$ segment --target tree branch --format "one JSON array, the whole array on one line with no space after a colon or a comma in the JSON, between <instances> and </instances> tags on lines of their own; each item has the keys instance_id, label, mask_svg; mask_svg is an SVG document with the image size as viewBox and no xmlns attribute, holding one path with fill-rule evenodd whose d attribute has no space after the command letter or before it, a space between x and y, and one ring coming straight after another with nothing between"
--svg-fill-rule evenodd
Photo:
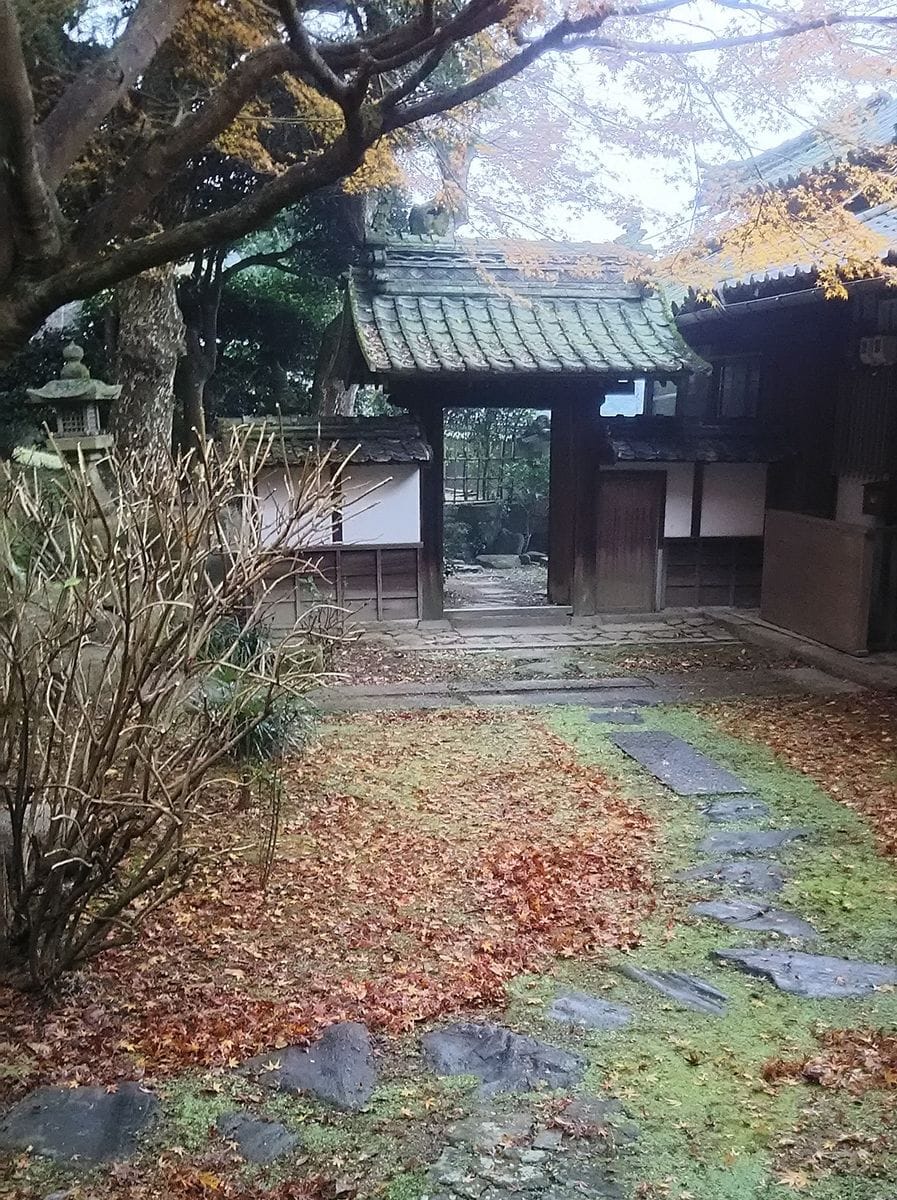
<instances>
[{"instance_id":1,"label":"tree branch","mask_svg":"<svg viewBox=\"0 0 897 1200\"><path fill-rule=\"evenodd\" d=\"M292 167L229 208L182 224L170 230L136 239L120 249L85 262L76 263L49 276L40 282L24 284L16 300L16 310L22 321L37 323L61 305L75 299L86 297L151 268L188 257L200 249L233 241L258 227L280 211L318 189L326 187L351 174L361 165L366 151L383 133L382 123L376 110L369 109L359 115L356 132L346 130L316 158Z\"/></svg>"},{"instance_id":2,"label":"tree branch","mask_svg":"<svg viewBox=\"0 0 897 1200\"><path fill-rule=\"evenodd\" d=\"M258 266L270 266L279 268L284 266L283 260L294 254L305 246L305 242L300 240L278 250L254 253L223 269L222 276L224 281L245 270Z\"/></svg>"},{"instance_id":3,"label":"tree branch","mask_svg":"<svg viewBox=\"0 0 897 1200\"><path fill-rule=\"evenodd\" d=\"M247 102L265 81L299 65L297 57L289 45L272 43L253 52L234 67L205 103L172 129L155 137L135 151L118 176L115 189L90 209L81 222L75 238L79 251L88 252L100 249L120 230L124 229L157 198L183 163L206 147L229 126Z\"/></svg>"},{"instance_id":4,"label":"tree branch","mask_svg":"<svg viewBox=\"0 0 897 1200\"><path fill-rule=\"evenodd\" d=\"M121 37L103 58L85 67L65 90L55 106L41 124L38 131L47 184L54 192L71 166L78 158L103 121L141 75L187 11L190 0L139 0Z\"/></svg>"},{"instance_id":5,"label":"tree branch","mask_svg":"<svg viewBox=\"0 0 897 1200\"><path fill-rule=\"evenodd\" d=\"M19 25L11 0L0 0L0 190L5 192L5 223L13 244L0 251L0 277L12 266L18 254L26 261L54 259L61 249L56 207L41 170L35 133L35 106L22 50Z\"/></svg>"}]
</instances>

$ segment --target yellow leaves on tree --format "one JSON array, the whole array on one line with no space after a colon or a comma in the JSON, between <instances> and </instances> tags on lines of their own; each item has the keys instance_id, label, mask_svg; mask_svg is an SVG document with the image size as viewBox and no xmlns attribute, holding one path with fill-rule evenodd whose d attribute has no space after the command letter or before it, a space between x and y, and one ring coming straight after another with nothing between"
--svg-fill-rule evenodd
<instances>
[{"instance_id":1,"label":"yellow leaves on tree","mask_svg":"<svg viewBox=\"0 0 897 1200\"><path fill-rule=\"evenodd\" d=\"M874 160L863 162L842 162L781 187L758 187L726 200L723 185L716 197L705 197L708 212L701 238L663 265L698 291L709 292L726 280L742 280L787 268L815 269L819 284L829 298L846 298L848 281L876 276L897 280L897 271L881 263L889 248L887 240L857 216L865 210L897 198L897 148L886 147L876 151Z\"/></svg>"}]
</instances>

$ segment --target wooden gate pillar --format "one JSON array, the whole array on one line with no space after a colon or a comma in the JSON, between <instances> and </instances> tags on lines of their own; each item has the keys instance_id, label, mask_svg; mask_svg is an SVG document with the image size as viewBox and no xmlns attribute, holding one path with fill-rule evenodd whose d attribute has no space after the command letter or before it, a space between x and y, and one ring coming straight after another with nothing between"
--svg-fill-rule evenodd
<instances>
[{"instance_id":1,"label":"wooden gate pillar","mask_svg":"<svg viewBox=\"0 0 897 1200\"><path fill-rule=\"evenodd\" d=\"M573 550L571 604L573 617L594 616L597 612L597 557L599 474L601 458L600 398L594 393L576 401L573 407L572 471L574 495Z\"/></svg>"},{"instance_id":2,"label":"wooden gate pillar","mask_svg":"<svg viewBox=\"0 0 897 1200\"><path fill-rule=\"evenodd\" d=\"M571 605L574 616L594 615L597 610L597 515L598 477L601 459L600 408L598 395L593 392L584 396L571 396L558 399L552 407L549 522L549 565L548 598L551 603Z\"/></svg>"},{"instance_id":3,"label":"wooden gate pillar","mask_svg":"<svg viewBox=\"0 0 897 1200\"><path fill-rule=\"evenodd\" d=\"M568 397L555 401L551 411L549 498L549 527L548 600L550 604L570 605L572 597L575 503L575 493L573 472L574 406Z\"/></svg>"},{"instance_id":4,"label":"wooden gate pillar","mask_svg":"<svg viewBox=\"0 0 897 1200\"><path fill-rule=\"evenodd\" d=\"M442 620L444 615L444 412L441 402L437 400L417 406L425 438L431 448L433 458L421 469L421 538L422 544L420 578L421 602L421 617L425 620Z\"/></svg>"}]
</instances>

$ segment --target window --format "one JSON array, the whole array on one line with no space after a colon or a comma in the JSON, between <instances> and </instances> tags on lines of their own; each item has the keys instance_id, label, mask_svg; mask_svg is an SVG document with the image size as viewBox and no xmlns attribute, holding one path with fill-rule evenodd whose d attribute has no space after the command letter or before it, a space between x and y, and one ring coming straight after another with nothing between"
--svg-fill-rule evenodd
<instances>
[{"instance_id":1,"label":"window","mask_svg":"<svg viewBox=\"0 0 897 1200\"><path fill-rule=\"evenodd\" d=\"M621 380L611 386L605 395L600 407L601 417L625 416L629 417L644 414L646 388L644 379L637 380Z\"/></svg>"},{"instance_id":2,"label":"window","mask_svg":"<svg viewBox=\"0 0 897 1200\"><path fill-rule=\"evenodd\" d=\"M725 360L717 366L716 377L716 416L721 419L753 418L758 415L760 387L760 361L751 357Z\"/></svg>"}]
</instances>

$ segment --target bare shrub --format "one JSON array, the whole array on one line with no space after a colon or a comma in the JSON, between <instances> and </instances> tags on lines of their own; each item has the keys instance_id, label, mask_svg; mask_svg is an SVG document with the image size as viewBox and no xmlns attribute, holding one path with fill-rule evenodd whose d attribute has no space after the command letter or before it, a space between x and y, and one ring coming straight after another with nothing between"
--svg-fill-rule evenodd
<instances>
[{"instance_id":1,"label":"bare shrub","mask_svg":"<svg viewBox=\"0 0 897 1200\"><path fill-rule=\"evenodd\" d=\"M163 461L113 457L98 470L68 466L49 478L7 466L0 480L0 981L43 989L102 950L128 941L144 918L183 887L196 854L191 822L200 791L214 767L243 747L289 702L307 692L320 678L315 655L301 652L302 633L275 643L258 634L264 622L265 580L271 557L306 539L309 529L330 519L331 469L327 455L306 468L272 530L257 496L256 477L267 461L271 444L236 440L223 452Z\"/></svg>"}]
</instances>

